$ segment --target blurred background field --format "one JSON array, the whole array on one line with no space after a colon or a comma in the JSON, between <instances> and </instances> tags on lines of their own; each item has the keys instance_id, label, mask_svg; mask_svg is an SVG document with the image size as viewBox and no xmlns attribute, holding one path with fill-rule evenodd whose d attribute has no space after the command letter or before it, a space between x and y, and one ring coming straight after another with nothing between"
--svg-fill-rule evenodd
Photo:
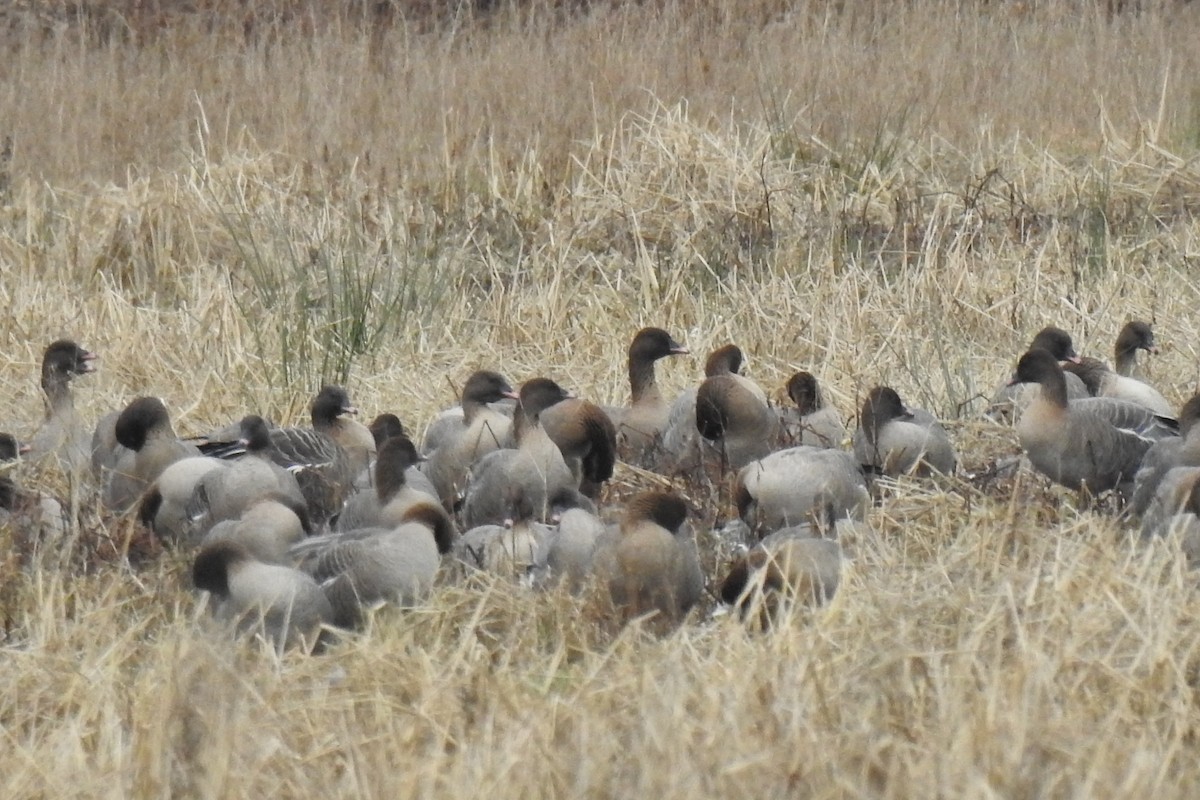
<instances>
[{"instance_id":1,"label":"blurred background field","mask_svg":"<svg viewBox=\"0 0 1200 800\"><path fill-rule=\"evenodd\" d=\"M1074 499L1025 474L996 486L969 479L1018 449L1012 431L980 418L987 398L1035 331L1051 321L1073 332L1079 349L1105 357L1126 319L1152 320L1163 353L1148 364L1150 379L1176 404L1199 389L1200 9L1183 2L752 2L436 3L26 1L0 12L0 320L0 428L28 434L42 417L37 364L48 341L70 335L101 354L100 371L76 382L76 405L91 419L144 392L164 396L182 433L202 432L252 409L290 423L323 380L341 380L368 414L390 409L418 431L475 367L497 368L516 382L543 373L599 403L626 399L625 348L639 326L662 325L700 356L661 365L659 382L671 392L698 381L705 352L733 340L749 355L748 373L776 395L793 369L812 369L848 419L869 387L885 381L949 421L968 474L948 487L901 484L871 516L874 533L846 544L854 560L834 604L767 636L745 633L732 618L699 619L663 640L599 625L570 598L532 596L497 582L445 586L425 610L380 615L369 633L313 660L231 648L202 628L181 555L123 560L130 523L89 518L78 539L96 552L86 571L2 564L0 704L4 796L477 796L743 795L836 797L1189 796L1197 780L1197 583L1170 542L1135 548L1111 518L1074 510ZM717 494L684 487L704 524L728 517ZM20 475L65 492L60 475ZM641 479L622 470L616 493Z\"/></svg>"}]
</instances>

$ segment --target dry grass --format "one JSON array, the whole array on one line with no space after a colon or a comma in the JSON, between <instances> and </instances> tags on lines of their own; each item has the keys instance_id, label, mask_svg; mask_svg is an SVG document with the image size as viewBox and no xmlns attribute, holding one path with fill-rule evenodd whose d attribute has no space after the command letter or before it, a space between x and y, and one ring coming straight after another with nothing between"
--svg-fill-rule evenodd
<instances>
[{"instance_id":1,"label":"dry grass","mask_svg":"<svg viewBox=\"0 0 1200 800\"><path fill-rule=\"evenodd\" d=\"M136 37L83 36L73 23L19 38L0 65L0 134L14 140L0 183L0 401L18 433L37 427L37 359L48 340L70 334L102 354L101 371L78 382L77 405L93 417L142 392L167 397L182 432L200 431L251 409L294 420L319 380L345 373L358 405L421 425L475 366L495 366L516 380L543 372L602 402L624 399L623 351L641 324L664 325L699 353L734 339L751 355L750 374L774 388L797 366L813 369L848 416L867 387L885 381L950 419L969 470L1016 451L1012 433L978 418L986 396L1036 328L1053 320L1103 354L1127 317L1153 318L1163 349L1150 376L1176 402L1200 386L1197 305L1200 110L1197 11L1167 5L1112 19L1091 3L846 3L844 12L810 12L765 2L733 20L714 3L623 5L579 15L507 12L458 27L398 19L385 26L276 24L270 37L204 28L191 19ZM378 616L369 632L311 660L232 647L205 629L180 556L161 554L132 566L111 555L132 536L129 525L86 517L80 547L92 547L92 569L1 567L3 796L374 796L1190 796L1196 780L1199 593L1173 544L1132 547L1112 519L1073 510L1071 498L1025 474L1001 483L895 487L849 546L854 561L833 605L768 635L748 635L732 618L700 619L664 639L613 629L569 597L536 597L502 584L445 585L425 610ZM671 390L696 380L697 361L671 360L659 372ZM687 486L706 521L724 515L709 489ZM56 475L21 476L62 490ZM618 494L643 479L624 471Z\"/></svg>"}]
</instances>

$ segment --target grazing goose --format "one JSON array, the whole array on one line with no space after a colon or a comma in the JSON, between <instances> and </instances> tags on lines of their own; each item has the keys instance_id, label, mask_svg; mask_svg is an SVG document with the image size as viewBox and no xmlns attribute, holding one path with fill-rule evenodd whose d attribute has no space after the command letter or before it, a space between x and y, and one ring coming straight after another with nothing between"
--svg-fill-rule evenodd
<instances>
[{"instance_id":1,"label":"grazing goose","mask_svg":"<svg viewBox=\"0 0 1200 800\"><path fill-rule=\"evenodd\" d=\"M1023 410L1036 398L1038 391L1037 386L1015 383L1011 379L1003 382L996 390L987 411L988 416L1002 422L1013 423ZM1043 349L1051 353L1059 362L1078 363L1080 359L1075 350L1070 334L1054 326L1047 326L1037 333L1031 341L1026 350ZM1086 387L1077 375L1066 372L1068 399L1075 400L1090 396Z\"/></svg>"},{"instance_id":2,"label":"grazing goose","mask_svg":"<svg viewBox=\"0 0 1200 800\"><path fill-rule=\"evenodd\" d=\"M129 403L116 420L115 437L125 450L109 475L103 494L104 504L110 509L124 511L132 507L146 490L171 464L184 458L201 455L197 447L177 438L165 405L157 397L138 397Z\"/></svg>"},{"instance_id":3,"label":"grazing goose","mask_svg":"<svg viewBox=\"0 0 1200 800\"><path fill-rule=\"evenodd\" d=\"M701 436L722 448L726 464L733 469L739 469L751 462L768 454L778 443L780 432L780 418L770 406L763 390L751 380L738 373L744 360L741 350L733 344L724 349L729 367L728 371L707 377L697 390L695 420L695 426Z\"/></svg>"},{"instance_id":4,"label":"grazing goose","mask_svg":"<svg viewBox=\"0 0 1200 800\"><path fill-rule=\"evenodd\" d=\"M225 469L208 471L199 479L189 511L200 534L216 523L239 518L247 509L263 497L280 494L298 503L305 503L305 498L296 476L273 459L272 432L263 418L257 415L248 415L239 422L239 437L235 443L243 454L235 460L227 463Z\"/></svg>"},{"instance_id":5,"label":"grazing goose","mask_svg":"<svg viewBox=\"0 0 1200 800\"><path fill-rule=\"evenodd\" d=\"M1181 436L1161 439L1155 442L1145 454L1134 478L1134 491L1131 506L1135 514L1142 515L1146 513L1162 480L1175 467L1200 467L1200 411L1200 393L1188 400L1181 409L1178 418Z\"/></svg>"},{"instance_id":6,"label":"grazing goose","mask_svg":"<svg viewBox=\"0 0 1200 800\"><path fill-rule=\"evenodd\" d=\"M897 392L890 387L882 386L871 389L862 407L859 427L854 436L854 451L859 463L872 470L888 476L895 476L912 473L921 476L928 476L932 471L950 476L954 473L957 457L946 431L929 412L919 409L911 410L904 406Z\"/></svg>"},{"instance_id":7,"label":"grazing goose","mask_svg":"<svg viewBox=\"0 0 1200 800\"><path fill-rule=\"evenodd\" d=\"M433 484L444 506L449 510L454 510L466 485L469 468L487 454L508 446L513 422L511 418L491 408L489 404L517 396L505 378L497 372L481 370L472 374L464 385L461 397L462 418L454 426L446 425L438 436L439 446L428 455L425 472Z\"/></svg>"},{"instance_id":8,"label":"grazing goose","mask_svg":"<svg viewBox=\"0 0 1200 800\"><path fill-rule=\"evenodd\" d=\"M651 491L636 496L628 503L620 525L620 534L598 569L607 578L611 601L626 621L653 612L669 623L677 623L700 599L704 585L693 532L687 523L688 509L682 498L670 493Z\"/></svg>"},{"instance_id":9,"label":"grazing goose","mask_svg":"<svg viewBox=\"0 0 1200 800\"><path fill-rule=\"evenodd\" d=\"M204 537L201 546L224 540L234 541L245 547L256 559L265 563L288 564L288 549L312 533L305 505L282 495L269 495L259 500L251 506L237 520L225 520L213 526Z\"/></svg>"},{"instance_id":10,"label":"grazing goose","mask_svg":"<svg viewBox=\"0 0 1200 800\"><path fill-rule=\"evenodd\" d=\"M441 555L452 551L455 537L454 529L444 509L436 503L430 502L408 508L400 524L392 528L371 528L311 538L294 545L289 552L301 568L321 582L334 611L334 623L340 627L360 627L364 620L364 611L381 603L391 603L404 607L413 606L427 598L432 590Z\"/></svg>"},{"instance_id":11,"label":"grazing goose","mask_svg":"<svg viewBox=\"0 0 1200 800\"><path fill-rule=\"evenodd\" d=\"M619 454L623 461L639 466L650 466L668 420L669 408L657 385L655 365L658 360L673 355L688 354L688 349L674 340L671 335L661 328L648 327L637 331L629 346L627 363L631 397L630 407L605 409L612 419L617 431Z\"/></svg>"},{"instance_id":12,"label":"grazing goose","mask_svg":"<svg viewBox=\"0 0 1200 800\"><path fill-rule=\"evenodd\" d=\"M845 518L863 520L871 504L864 471L855 456L847 452L819 447L800 446L776 452L749 464L738 472L734 485L734 497L742 520L760 537L780 529L831 516L833 520Z\"/></svg>"},{"instance_id":13,"label":"grazing goose","mask_svg":"<svg viewBox=\"0 0 1200 800\"><path fill-rule=\"evenodd\" d=\"M502 525L487 524L473 528L462 535L455 543L454 552L459 562L470 568L517 580L523 580L535 565L540 551L551 530L548 526L534 521L535 510L522 487L513 487L508 498L508 514Z\"/></svg>"},{"instance_id":14,"label":"grazing goose","mask_svg":"<svg viewBox=\"0 0 1200 800\"><path fill-rule=\"evenodd\" d=\"M807 527L782 530L735 560L721 586L720 595L723 601L738 608L745 617L759 610L759 622L764 628L778 622L789 607L796 604L820 605L832 598L839 585L843 559L841 548L837 542L809 536Z\"/></svg>"},{"instance_id":15,"label":"grazing goose","mask_svg":"<svg viewBox=\"0 0 1200 800\"><path fill-rule=\"evenodd\" d=\"M787 382L786 390L795 407L786 409L781 414L787 439L794 444L837 449L848 437L848 432L838 410L826 404L816 378L808 371L798 371Z\"/></svg>"},{"instance_id":16,"label":"grazing goose","mask_svg":"<svg viewBox=\"0 0 1200 800\"><path fill-rule=\"evenodd\" d=\"M1160 417L1139 405L1106 398L1087 398L1076 401L1068 401L1062 368L1051 354L1043 350L1033 350L1022 355L1013 381L1040 384L1041 394L1026 410L1018 422L1017 431L1021 444L1034 467L1057 483L1078 491L1085 490L1094 496L1114 488L1127 496L1145 454L1156 440L1177 436L1177 425L1173 420Z\"/></svg>"},{"instance_id":17,"label":"grazing goose","mask_svg":"<svg viewBox=\"0 0 1200 800\"><path fill-rule=\"evenodd\" d=\"M290 567L264 563L256 559L246 547L235 541L221 540L203 547L197 555L192 570L193 583L197 589L209 592L215 600L213 611L215 618L235 625L240 634L260 634L279 652L296 646L310 652L317 644L322 626L333 621L333 610L322 589L310 576Z\"/></svg>"},{"instance_id":18,"label":"grazing goose","mask_svg":"<svg viewBox=\"0 0 1200 800\"><path fill-rule=\"evenodd\" d=\"M550 379L538 378L526 382L521 388L518 414L523 416L517 427L517 448L497 450L480 459L472 469L463 506L463 519L467 527L502 521L506 512L505 501L514 486L522 487L534 509L536 519L545 520L548 514L548 499L562 489L578 489L577 482L558 447L548 436L540 423L540 416L547 409L571 396Z\"/></svg>"},{"instance_id":19,"label":"grazing goose","mask_svg":"<svg viewBox=\"0 0 1200 800\"><path fill-rule=\"evenodd\" d=\"M41 427L29 442L29 459L36 460L54 457L70 474L79 474L86 470L91 460L91 445L86 428L75 410L70 382L77 376L93 372L95 368L93 362L98 357L69 339L52 342L44 351L41 370L41 387L45 396L45 418Z\"/></svg>"},{"instance_id":20,"label":"grazing goose","mask_svg":"<svg viewBox=\"0 0 1200 800\"><path fill-rule=\"evenodd\" d=\"M581 491L593 500L598 496L603 483L612 477L617 456L616 430L608 415L598 406L583 399L568 399L545 409L540 416L540 423L548 436L559 448ZM513 423L518 426L523 424L519 416Z\"/></svg>"},{"instance_id":21,"label":"grazing goose","mask_svg":"<svg viewBox=\"0 0 1200 800\"><path fill-rule=\"evenodd\" d=\"M700 436L696 423L696 400L699 386L686 389L680 393L670 407L667 424L663 432L661 450L656 466L657 471L667 475L690 474L701 468L707 455L716 452L715 446ZM742 365L742 352L734 345L725 345L711 352L705 361L705 378L739 373Z\"/></svg>"},{"instance_id":22,"label":"grazing goose","mask_svg":"<svg viewBox=\"0 0 1200 800\"><path fill-rule=\"evenodd\" d=\"M337 520L335 529L342 531L381 526L388 527L398 523L408 508L419 503L438 502L438 498L433 494L409 486L407 479L410 467L419 462L420 457L413 442L407 436L397 436L385 441L380 448L375 462L373 490L360 492L349 500Z\"/></svg>"}]
</instances>

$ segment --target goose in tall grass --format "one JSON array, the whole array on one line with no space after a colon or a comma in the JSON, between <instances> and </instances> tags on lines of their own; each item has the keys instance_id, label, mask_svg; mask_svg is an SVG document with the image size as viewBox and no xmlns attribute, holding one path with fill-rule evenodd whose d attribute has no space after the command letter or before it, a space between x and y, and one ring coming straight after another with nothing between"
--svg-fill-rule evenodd
<instances>
[{"instance_id":1,"label":"goose in tall grass","mask_svg":"<svg viewBox=\"0 0 1200 800\"><path fill-rule=\"evenodd\" d=\"M1161 417L1139 405L1108 398L1069 400L1062 368L1051 353L1038 349L1025 353L1018 362L1014 382L1040 384L1040 396L1025 410L1017 424L1017 432L1022 446L1034 467L1055 482L1078 491L1085 490L1094 496L1114 488L1127 497L1133 487L1133 481L1146 453L1156 441L1178 436L1178 426L1174 419Z\"/></svg>"},{"instance_id":2,"label":"goose in tall grass","mask_svg":"<svg viewBox=\"0 0 1200 800\"><path fill-rule=\"evenodd\" d=\"M125 448L110 474L103 492L103 502L109 509L124 511L132 507L152 483L173 463L186 458L201 455L196 445L178 440L163 400L155 397L138 397L129 403L117 418L114 430L117 442Z\"/></svg>"},{"instance_id":3,"label":"goose in tall grass","mask_svg":"<svg viewBox=\"0 0 1200 800\"><path fill-rule=\"evenodd\" d=\"M1144 455L1141 464L1134 477L1134 490L1131 505L1134 513L1141 515L1146 513L1159 486L1167 474L1177 467L1200 467L1200 423L1200 394L1196 394L1185 403L1179 412L1178 421L1181 436L1164 438L1154 442Z\"/></svg>"},{"instance_id":4,"label":"goose in tall grass","mask_svg":"<svg viewBox=\"0 0 1200 800\"><path fill-rule=\"evenodd\" d=\"M840 447L849 437L843 420L836 408L827 404L816 377L806 371L798 371L791 376L786 385L787 394L794 406L783 410L780 414L784 427L786 437L793 445L833 448Z\"/></svg>"},{"instance_id":5,"label":"goose in tall grass","mask_svg":"<svg viewBox=\"0 0 1200 800\"><path fill-rule=\"evenodd\" d=\"M746 618L757 613L757 620L764 628L778 623L788 607L795 605L820 605L830 600L839 587L844 559L840 545L835 541L810 536L807 527L785 529L768 538L734 561L720 586L720 596L723 602L736 607Z\"/></svg>"},{"instance_id":6,"label":"goose in tall grass","mask_svg":"<svg viewBox=\"0 0 1200 800\"><path fill-rule=\"evenodd\" d=\"M622 408L605 408L617 430L619 452L622 460L641 466L648 466L655 455L668 420L669 406L657 384L655 366L658 361L669 356L687 354L689 350L661 328L649 327L637 331L628 349L627 367L631 394L630 406Z\"/></svg>"},{"instance_id":7,"label":"goose in tall grass","mask_svg":"<svg viewBox=\"0 0 1200 800\"><path fill-rule=\"evenodd\" d=\"M1142 349L1153 354L1157 352L1152 331L1149 325L1143 322L1133 321L1123 327L1116 341L1115 352L1118 367L1115 371L1102 361L1092 358L1085 358L1076 363L1070 363L1064 368L1082 381L1091 396L1109 398L1134 403L1148 409L1157 415L1170 418L1174 416L1174 409L1159 391L1142 380L1132 377L1136 364L1136 351Z\"/></svg>"},{"instance_id":8,"label":"goose in tall grass","mask_svg":"<svg viewBox=\"0 0 1200 800\"><path fill-rule=\"evenodd\" d=\"M953 475L957 462L957 454L945 430L932 414L922 409L911 409L905 406L897 392L889 386L879 386L870 390L862 406L859 426L854 437L854 451L859 463L872 470L888 476L911 474L926 476L932 473Z\"/></svg>"},{"instance_id":9,"label":"goose in tall grass","mask_svg":"<svg viewBox=\"0 0 1200 800\"><path fill-rule=\"evenodd\" d=\"M736 476L733 493L740 517L759 537L784 528L830 517L834 520L846 518L863 520L871 502L863 467L850 452L819 447L800 446L779 451L746 465Z\"/></svg>"},{"instance_id":10,"label":"goose in tall grass","mask_svg":"<svg viewBox=\"0 0 1200 800\"><path fill-rule=\"evenodd\" d=\"M1014 383L1011 379L1004 381L996 390L986 413L994 419L1008 423L1015 422L1019 415L1037 396L1037 388L1029 384ZM1060 363L1077 363L1081 360L1075 349L1071 335L1064 330L1055 326L1046 326L1034 336L1026 350L1043 349L1052 354ZM1088 390L1078 376L1068 372L1066 378L1068 397L1073 400L1090 396Z\"/></svg>"},{"instance_id":11,"label":"goose in tall grass","mask_svg":"<svg viewBox=\"0 0 1200 800\"><path fill-rule=\"evenodd\" d=\"M706 378L697 390L695 421L696 428L702 437L716 444L722 450L727 467L736 470L769 453L778 445L780 436L780 418L771 407L764 392L755 382L739 373L744 357L740 349L731 344L728 348L729 370Z\"/></svg>"},{"instance_id":12,"label":"goose in tall grass","mask_svg":"<svg viewBox=\"0 0 1200 800\"><path fill-rule=\"evenodd\" d=\"M502 449L487 454L472 467L462 511L464 524L469 527L502 521L506 512L506 499L515 486L523 488L540 521L548 516L548 499L561 489L578 489L578 482L566 462L560 449L550 438L540 423L540 416L546 409L570 397L569 393L553 381L545 378L534 378L521 386L518 412L522 417L516 431L517 449Z\"/></svg>"},{"instance_id":13,"label":"goose in tall grass","mask_svg":"<svg viewBox=\"0 0 1200 800\"><path fill-rule=\"evenodd\" d=\"M69 474L83 474L91 462L91 437L75 408L71 384L74 379L94 371L96 355L67 338L49 344L43 352L40 381L45 403L45 417L41 426L28 443L29 447L28 457L32 460L54 458Z\"/></svg>"}]
</instances>

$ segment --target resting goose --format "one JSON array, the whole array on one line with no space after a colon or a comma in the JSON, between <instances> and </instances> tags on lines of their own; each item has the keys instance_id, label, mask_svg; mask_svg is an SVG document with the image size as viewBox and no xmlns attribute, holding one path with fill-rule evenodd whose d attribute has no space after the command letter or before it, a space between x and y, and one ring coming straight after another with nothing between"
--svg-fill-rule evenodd
<instances>
[{"instance_id":1,"label":"resting goose","mask_svg":"<svg viewBox=\"0 0 1200 800\"><path fill-rule=\"evenodd\" d=\"M697 389L695 419L696 429L702 437L722 448L726 464L733 469L739 469L752 461L768 454L778 443L780 432L780 419L770 406L763 390L751 380L739 374L744 358L740 349L732 344L723 349L729 370L706 378Z\"/></svg>"},{"instance_id":2,"label":"resting goose","mask_svg":"<svg viewBox=\"0 0 1200 800\"><path fill-rule=\"evenodd\" d=\"M139 508L139 520L152 530L159 539L171 545L195 544L208 526L193 518L194 507L192 501L197 488L206 475L216 470L228 470L230 465L218 458L206 456L190 456L174 462L163 471L143 496Z\"/></svg>"},{"instance_id":3,"label":"resting goose","mask_svg":"<svg viewBox=\"0 0 1200 800\"><path fill-rule=\"evenodd\" d=\"M603 483L612 477L617 456L616 430L610 418L599 406L583 399L567 399L544 410L540 416L540 423L548 436L559 448L581 491L591 499L597 498ZM515 426L523 424L522 417L514 419Z\"/></svg>"},{"instance_id":4,"label":"resting goose","mask_svg":"<svg viewBox=\"0 0 1200 800\"><path fill-rule=\"evenodd\" d=\"M700 599L704 585L693 532L687 522L688 508L682 498L671 493L653 491L643 493L631 499L621 520L619 537L612 546L600 571L607 579L612 602L624 619L628 620L653 612L669 623L677 623Z\"/></svg>"},{"instance_id":5,"label":"resting goose","mask_svg":"<svg viewBox=\"0 0 1200 800\"><path fill-rule=\"evenodd\" d=\"M741 519L760 537L783 528L830 517L834 520L846 518L863 520L871 502L863 469L856 458L848 452L817 447L801 446L776 452L749 464L738 472L734 485L734 496Z\"/></svg>"},{"instance_id":6,"label":"resting goose","mask_svg":"<svg viewBox=\"0 0 1200 800\"><path fill-rule=\"evenodd\" d=\"M383 443L379 450L374 467L374 486L372 490L361 491L350 499L338 517L335 527L341 531L380 526L396 525L407 509L416 504L439 501L436 496L408 485L407 477L410 468L421 459L415 446L407 436L396 436Z\"/></svg>"},{"instance_id":7,"label":"resting goose","mask_svg":"<svg viewBox=\"0 0 1200 800\"><path fill-rule=\"evenodd\" d=\"M807 527L783 529L735 560L720 587L722 601L737 608L746 617L758 610L760 623L764 628L778 622L791 604L821 605L833 597L839 585L843 560L841 546L835 541L812 537Z\"/></svg>"},{"instance_id":8,"label":"resting goose","mask_svg":"<svg viewBox=\"0 0 1200 800\"><path fill-rule=\"evenodd\" d=\"M1051 354L1043 350L1033 350L1022 355L1013 381L1040 384L1041 393L1018 420L1017 431L1021 444L1034 467L1054 481L1074 490L1086 490L1094 496L1114 488L1127 495L1145 454L1156 440L1178 436L1175 420L1161 417L1138 405L1108 398L1087 398L1075 401L1068 401L1063 370Z\"/></svg>"},{"instance_id":9,"label":"resting goose","mask_svg":"<svg viewBox=\"0 0 1200 800\"><path fill-rule=\"evenodd\" d=\"M669 408L657 385L655 367L657 361L668 356L687 354L689 349L674 340L668 332L660 328L648 327L637 331L629 346L627 363L631 397L630 407L624 408L610 408L606 410L616 427L619 451L622 460L640 466L648 466L658 447L668 420Z\"/></svg>"},{"instance_id":10,"label":"resting goose","mask_svg":"<svg viewBox=\"0 0 1200 800\"><path fill-rule=\"evenodd\" d=\"M535 510L522 487L513 488L508 499L508 513L502 525L489 524L475 527L465 533L455 542L454 553L459 562L468 567L498 576L520 580L524 579L536 564L537 556L550 533L550 527L534 520Z\"/></svg>"},{"instance_id":11,"label":"resting goose","mask_svg":"<svg viewBox=\"0 0 1200 800\"><path fill-rule=\"evenodd\" d=\"M224 540L234 541L245 547L256 559L265 563L288 564L288 549L312 533L305 505L283 495L270 495L259 500L249 508L237 520L225 520L212 527L203 538L201 546Z\"/></svg>"},{"instance_id":12,"label":"resting goose","mask_svg":"<svg viewBox=\"0 0 1200 800\"><path fill-rule=\"evenodd\" d=\"M926 410L906 408L896 390L881 385L870 390L862 407L859 426L854 437L854 455L864 467L888 476L911 474L927 477L931 472L952 475L956 466L957 456L946 432L937 420Z\"/></svg>"},{"instance_id":13,"label":"resting goose","mask_svg":"<svg viewBox=\"0 0 1200 800\"><path fill-rule=\"evenodd\" d=\"M842 419L836 408L827 405L815 376L806 371L798 371L789 378L786 387L788 396L796 406L780 412L787 439L794 444L827 448L839 448L848 437L848 432Z\"/></svg>"},{"instance_id":14,"label":"resting goose","mask_svg":"<svg viewBox=\"0 0 1200 800\"><path fill-rule=\"evenodd\" d=\"M578 489L578 484L559 449L540 424L540 416L547 409L571 396L550 379L537 378L526 382L521 389L518 413L524 417L517 429L517 448L497 450L484 456L472 469L463 505L463 521L469 527L502 521L506 512L505 500L516 485L524 489L539 521L547 518L549 498L562 489Z\"/></svg>"},{"instance_id":15,"label":"resting goose","mask_svg":"<svg viewBox=\"0 0 1200 800\"><path fill-rule=\"evenodd\" d=\"M36 460L53 457L71 474L79 474L87 469L91 458L91 445L86 428L75 410L70 382L77 376L93 372L95 368L93 362L98 357L70 340L63 339L51 343L44 351L41 370L41 387L45 396L45 418L41 427L29 442L29 459Z\"/></svg>"},{"instance_id":16,"label":"resting goose","mask_svg":"<svg viewBox=\"0 0 1200 800\"><path fill-rule=\"evenodd\" d=\"M1178 420L1181 436L1159 439L1148 449L1134 478L1134 489L1131 506L1135 514L1141 515L1146 513L1160 483L1168 473L1177 467L1200 467L1200 411L1200 393L1188 400L1180 410Z\"/></svg>"},{"instance_id":17,"label":"resting goose","mask_svg":"<svg viewBox=\"0 0 1200 800\"><path fill-rule=\"evenodd\" d=\"M300 568L321 582L334 611L334 624L343 627L360 627L364 620L364 611L380 603L391 603L404 607L413 606L428 597L432 590L441 555L451 551L455 536L453 527L444 509L436 503L430 502L409 507L398 525L390 528L371 528L310 538L293 546L289 552Z\"/></svg>"},{"instance_id":18,"label":"resting goose","mask_svg":"<svg viewBox=\"0 0 1200 800\"><path fill-rule=\"evenodd\" d=\"M1115 399L1132 403L1142 406L1162 417L1173 418L1174 410L1168 401L1158 391L1148 384L1135 378L1125 376L1113 371L1102 361L1092 358L1086 358L1077 363L1067 364L1066 369L1082 381L1091 396ZM1137 335L1138 328L1131 329L1128 324L1121 334L1127 340L1123 345L1119 339L1118 349L1130 346L1128 342ZM1137 341L1143 340L1138 336Z\"/></svg>"},{"instance_id":19,"label":"resting goose","mask_svg":"<svg viewBox=\"0 0 1200 800\"><path fill-rule=\"evenodd\" d=\"M536 560L535 581L538 586L548 588L564 581L570 592L577 593L582 589L592 570L594 556L599 543L607 535L607 528L597 516L595 507L585 499L568 492L561 492L550 500L554 509L553 520L555 524L543 541Z\"/></svg>"},{"instance_id":20,"label":"resting goose","mask_svg":"<svg viewBox=\"0 0 1200 800\"><path fill-rule=\"evenodd\" d=\"M1012 382L1011 375L1009 380L1004 381L995 391L987 412L994 419L1008 423L1014 422L1019 415L1037 397L1038 387ZM1075 350L1070 334L1054 326L1047 326L1037 333L1031 341L1026 350L1043 349L1051 353L1060 362L1077 363L1081 360ZM1068 397L1073 400L1091 396L1083 383L1075 374L1066 373Z\"/></svg>"},{"instance_id":21,"label":"resting goose","mask_svg":"<svg viewBox=\"0 0 1200 800\"><path fill-rule=\"evenodd\" d=\"M508 446L511 437L512 419L490 407L491 403L518 396L505 378L497 372L481 370L472 374L464 385L461 397L462 418L453 426L447 425L438 436L439 446L428 455L425 473L433 484L444 506L449 510L454 510L467 483L468 469L487 454Z\"/></svg>"},{"instance_id":22,"label":"resting goose","mask_svg":"<svg viewBox=\"0 0 1200 800\"><path fill-rule=\"evenodd\" d=\"M184 458L201 455L197 447L177 438L165 405L157 397L139 397L130 402L115 421L115 437L125 450L109 475L103 494L104 504L110 509L124 511L132 507L146 490L171 464Z\"/></svg>"},{"instance_id":23,"label":"resting goose","mask_svg":"<svg viewBox=\"0 0 1200 800\"><path fill-rule=\"evenodd\" d=\"M239 633L263 635L278 652L295 647L310 651L315 647L321 634L321 626L333 622L333 610L321 588L311 577L290 567L263 563L255 558L246 547L234 541L222 540L203 547L197 555L192 568L192 579L196 588L211 593L215 602L213 610L215 618L235 625Z\"/></svg>"},{"instance_id":24,"label":"resting goose","mask_svg":"<svg viewBox=\"0 0 1200 800\"><path fill-rule=\"evenodd\" d=\"M662 435L662 447L656 465L656 470L667 475L688 474L700 468L709 452L716 452L715 445L701 437L696 425L696 401L698 390L698 386L686 389L678 395L669 410L667 424ZM739 373L742 365L742 352L734 345L725 345L713 351L707 356L705 364L705 378Z\"/></svg>"}]
</instances>

